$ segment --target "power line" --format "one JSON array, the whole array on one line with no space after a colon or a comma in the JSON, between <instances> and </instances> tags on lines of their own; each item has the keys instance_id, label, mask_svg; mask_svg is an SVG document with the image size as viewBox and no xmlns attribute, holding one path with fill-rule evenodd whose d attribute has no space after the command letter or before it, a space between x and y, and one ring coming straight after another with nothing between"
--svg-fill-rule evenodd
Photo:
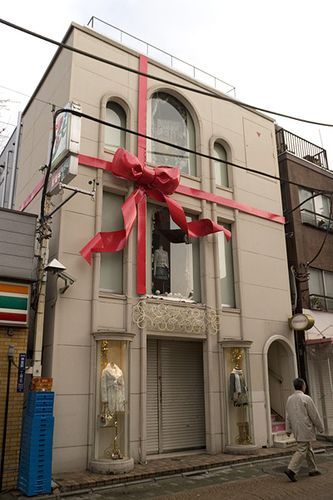
<instances>
[{"instance_id":1,"label":"power line","mask_svg":"<svg viewBox=\"0 0 333 500\"><path fill-rule=\"evenodd\" d=\"M209 92L197 88L184 85L131 68L79 49L37 33L0 18L0 23L29 35L40 39L64 49L66 49L92 59L138 75L147 77L147 78L185 90L217 99L229 102L243 108L251 109L262 112L306 123L320 126L333 128L333 124L321 122L293 116L259 107L236 100L230 97L218 94L213 91Z\"/></svg>"},{"instance_id":2,"label":"power line","mask_svg":"<svg viewBox=\"0 0 333 500\"><path fill-rule=\"evenodd\" d=\"M154 142L168 146L200 157L214 161L265 177L279 182L293 185L308 190L314 191L319 194L333 195L333 191L321 190L315 189L311 186L304 185L299 183L250 168L225 160L178 145L144 134L138 132L128 128L116 125L110 123L90 115L70 109L63 108L56 111L53 116L53 125L51 146L49 163L47 167L41 205L41 209L42 219L44 216L44 211L43 207L45 202L46 190L51 169L51 162L53 146L55 139L55 125L57 116L66 112L82 118L90 120L96 123L120 130L138 137L142 137Z\"/></svg>"}]
</instances>

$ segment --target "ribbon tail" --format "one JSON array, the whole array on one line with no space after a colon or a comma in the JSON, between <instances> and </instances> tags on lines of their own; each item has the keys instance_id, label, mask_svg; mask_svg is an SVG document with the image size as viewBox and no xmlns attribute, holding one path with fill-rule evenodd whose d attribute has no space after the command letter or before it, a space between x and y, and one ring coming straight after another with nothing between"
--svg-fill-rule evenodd
<instances>
[{"instance_id":1,"label":"ribbon tail","mask_svg":"<svg viewBox=\"0 0 333 500\"><path fill-rule=\"evenodd\" d=\"M127 243L128 237L125 230L119 230L121 231L105 232L101 232L96 234L83 248L80 253L91 266L92 263L92 253L117 252L123 250Z\"/></svg>"},{"instance_id":2,"label":"ribbon tail","mask_svg":"<svg viewBox=\"0 0 333 500\"><path fill-rule=\"evenodd\" d=\"M214 222L209 219L201 219L199 220L195 220L188 223L188 233L191 238L194 238L206 236L206 235L222 231L228 241L231 239L231 232L223 226Z\"/></svg>"},{"instance_id":3,"label":"ribbon tail","mask_svg":"<svg viewBox=\"0 0 333 500\"><path fill-rule=\"evenodd\" d=\"M82 256L88 263L90 266L92 263L92 253L96 250L94 250L96 246L98 246L101 242L101 233L97 233L81 250L80 253Z\"/></svg>"}]
</instances>

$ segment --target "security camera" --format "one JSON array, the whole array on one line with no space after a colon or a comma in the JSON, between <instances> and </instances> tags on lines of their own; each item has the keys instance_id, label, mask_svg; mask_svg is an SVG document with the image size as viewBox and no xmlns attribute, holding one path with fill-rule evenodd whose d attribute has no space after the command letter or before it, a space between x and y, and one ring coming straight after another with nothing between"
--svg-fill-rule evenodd
<instances>
[{"instance_id":1,"label":"security camera","mask_svg":"<svg viewBox=\"0 0 333 500\"><path fill-rule=\"evenodd\" d=\"M47 271L53 272L54 274L58 274L66 270L66 267L56 259L55 258L47 264L44 269Z\"/></svg>"}]
</instances>

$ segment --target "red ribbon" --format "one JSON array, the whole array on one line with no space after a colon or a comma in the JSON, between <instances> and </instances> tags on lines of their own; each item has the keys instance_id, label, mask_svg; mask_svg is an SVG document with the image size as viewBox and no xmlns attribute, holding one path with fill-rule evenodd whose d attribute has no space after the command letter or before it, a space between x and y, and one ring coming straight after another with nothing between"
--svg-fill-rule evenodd
<instances>
[{"instance_id":1,"label":"red ribbon","mask_svg":"<svg viewBox=\"0 0 333 500\"><path fill-rule=\"evenodd\" d=\"M112 163L108 163L107 170L117 177L136 182L136 190L127 198L122 206L122 211L124 222L124 230L97 233L80 252L87 262L91 265L93 252L115 252L123 250L125 247L137 216L137 207L146 201L147 196L157 201L166 203L171 217L176 224L191 238L196 238L223 231L228 241L231 237L231 233L224 227L208 219L203 219L187 222L185 213L181 205L170 197L178 187L180 180L180 170L175 167L161 167L151 168L141 164L138 158L120 147L116 152ZM137 279L137 293L146 293L145 276ZM138 241L138 246L146 245L146 241L142 239ZM143 254L142 249L138 248L138 255Z\"/></svg>"}]
</instances>

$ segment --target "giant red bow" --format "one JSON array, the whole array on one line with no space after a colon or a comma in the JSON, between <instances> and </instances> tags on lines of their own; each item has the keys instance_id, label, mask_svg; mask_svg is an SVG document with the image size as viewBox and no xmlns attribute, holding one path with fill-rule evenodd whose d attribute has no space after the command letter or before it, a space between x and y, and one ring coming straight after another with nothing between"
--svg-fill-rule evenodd
<instances>
[{"instance_id":1,"label":"giant red bow","mask_svg":"<svg viewBox=\"0 0 333 500\"><path fill-rule=\"evenodd\" d=\"M136 157L120 147L116 152L108 170L118 177L128 180L135 181L137 186L133 193L127 198L122 206L122 210L124 222L124 230L97 233L80 252L90 265L93 252L116 252L121 250L125 247L137 216L137 206L145 202L147 196L157 201L166 203L168 207L171 218L190 238L201 237L216 232L223 231L227 239L231 239L231 233L222 226L208 219L203 219L187 222L183 208L169 196L176 190L180 181L180 170L175 167L157 167L153 169L142 165ZM145 271L145 253L146 237L142 238L143 228L145 233L145 204L140 212L143 216L144 220L138 233L138 257L137 266L143 266L137 276L137 294L146 294Z\"/></svg>"}]
</instances>

